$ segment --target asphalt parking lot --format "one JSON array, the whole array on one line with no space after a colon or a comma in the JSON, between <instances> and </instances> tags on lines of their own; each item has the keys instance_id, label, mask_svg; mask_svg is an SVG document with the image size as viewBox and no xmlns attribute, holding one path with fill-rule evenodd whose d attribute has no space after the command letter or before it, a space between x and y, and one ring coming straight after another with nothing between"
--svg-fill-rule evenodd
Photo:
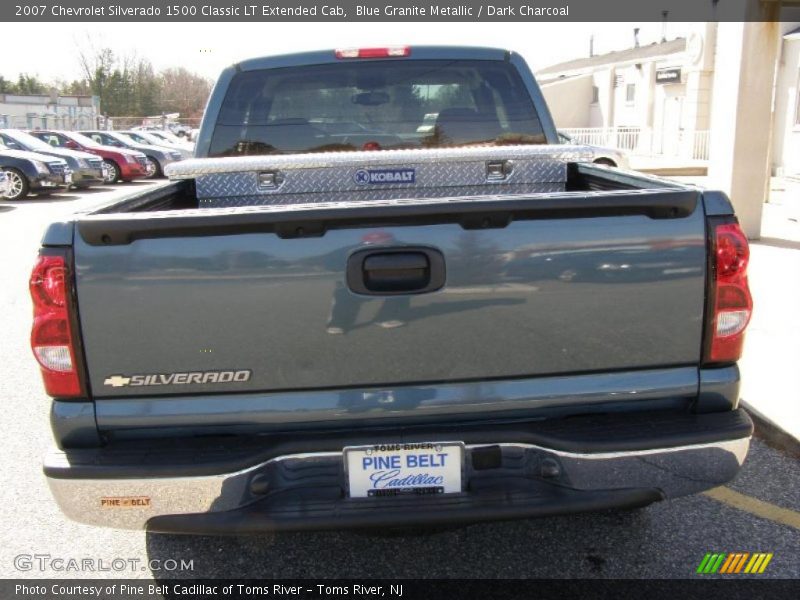
<instances>
[{"instance_id":1,"label":"asphalt parking lot","mask_svg":"<svg viewBox=\"0 0 800 600\"><path fill-rule=\"evenodd\" d=\"M630 512L618 511L503 523L480 524L450 530L282 534L235 538L168 536L97 529L64 520L52 500L40 470L40 460L49 445L48 404L28 341L31 310L26 283L44 227L50 222L154 184L136 182L12 203L0 201L0 310L3 336L0 340L0 397L3 403L4 433L0 438L4 461L0 491L0 577L281 577L285 578L362 577L588 577L671 578L704 577L694 573L706 553L763 552L774 554L766 571L757 577L800 578L800 461L756 441L737 481L715 493L679 499ZM126 569L89 572L61 571L52 566L54 559L93 559L97 569L121 557L126 563ZM154 571L146 561L171 561L190 563L190 568Z\"/></svg>"}]
</instances>

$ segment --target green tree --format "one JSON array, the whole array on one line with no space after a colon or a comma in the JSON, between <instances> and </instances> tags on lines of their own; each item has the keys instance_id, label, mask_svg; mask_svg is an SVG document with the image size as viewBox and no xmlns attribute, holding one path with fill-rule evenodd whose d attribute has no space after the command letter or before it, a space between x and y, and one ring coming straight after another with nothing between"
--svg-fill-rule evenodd
<instances>
[{"instance_id":1,"label":"green tree","mask_svg":"<svg viewBox=\"0 0 800 600\"><path fill-rule=\"evenodd\" d=\"M16 88L15 83L11 81L0 75L0 93L7 94L12 94L16 92Z\"/></svg>"},{"instance_id":2,"label":"green tree","mask_svg":"<svg viewBox=\"0 0 800 600\"><path fill-rule=\"evenodd\" d=\"M159 112L169 113L176 112L180 113L183 118L197 117L201 116L212 87L212 82L206 78L191 72L183 67L169 68L161 72Z\"/></svg>"},{"instance_id":3,"label":"green tree","mask_svg":"<svg viewBox=\"0 0 800 600\"><path fill-rule=\"evenodd\" d=\"M79 60L84 79L92 94L99 97L101 106L104 112L107 112L108 88L108 82L112 75L116 59L113 51L109 48L103 48L97 49L92 46L87 50L83 49L79 50Z\"/></svg>"},{"instance_id":4,"label":"green tree","mask_svg":"<svg viewBox=\"0 0 800 600\"><path fill-rule=\"evenodd\" d=\"M155 116L163 113L180 112L182 117L198 117L202 115L212 85L211 81L182 67L169 68L157 73L149 60L132 55L122 56L115 53L109 48L94 45L91 39L78 47L79 63L82 77L73 81L59 80L44 82L36 76L23 73L14 81L0 75L0 93L11 94L47 94L53 89L63 94L80 95L94 95L99 97L101 110L107 116Z\"/></svg>"},{"instance_id":5,"label":"green tree","mask_svg":"<svg viewBox=\"0 0 800 600\"><path fill-rule=\"evenodd\" d=\"M30 75L26 73L20 73L17 80L14 93L25 95L45 94L48 90L48 87L34 75Z\"/></svg>"},{"instance_id":6,"label":"green tree","mask_svg":"<svg viewBox=\"0 0 800 600\"><path fill-rule=\"evenodd\" d=\"M69 95L92 95L92 90L89 84L84 80L74 80L70 82L65 82L63 81L57 86L61 93Z\"/></svg>"},{"instance_id":7,"label":"green tree","mask_svg":"<svg viewBox=\"0 0 800 600\"><path fill-rule=\"evenodd\" d=\"M161 90L162 80L155 73L151 63L145 59L137 61L132 76L132 80L135 97L135 111L133 114L146 116L160 113L159 97L161 96Z\"/></svg>"}]
</instances>

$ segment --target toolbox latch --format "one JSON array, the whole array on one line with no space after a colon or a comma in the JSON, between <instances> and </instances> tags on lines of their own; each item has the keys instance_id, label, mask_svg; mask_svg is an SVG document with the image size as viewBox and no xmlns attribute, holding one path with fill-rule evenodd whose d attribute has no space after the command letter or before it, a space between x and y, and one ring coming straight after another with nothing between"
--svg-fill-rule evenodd
<instances>
[{"instance_id":1,"label":"toolbox latch","mask_svg":"<svg viewBox=\"0 0 800 600\"><path fill-rule=\"evenodd\" d=\"M486 166L486 177L488 181L494 181L505 180L510 175L513 170L513 163L509 160L498 160L496 161L487 161Z\"/></svg>"},{"instance_id":2,"label":"toolbox latch","mask_svg":"<svg viewBox=\"0 0 800 600\"><path fill-rule=\"evenodd\" d=\"M278 171L262 171L257 174L258 182L258 187L261 189L274 189L280 186L283 181L283 175Z\"/></svg>"}]
</instances>

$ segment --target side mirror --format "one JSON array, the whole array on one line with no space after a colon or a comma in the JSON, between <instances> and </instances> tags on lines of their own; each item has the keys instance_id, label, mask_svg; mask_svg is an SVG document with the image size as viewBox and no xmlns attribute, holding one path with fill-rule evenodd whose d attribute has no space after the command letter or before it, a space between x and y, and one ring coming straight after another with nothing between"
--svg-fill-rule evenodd
<instances>
[{"instance_id":1,"label":"side mirror","mask_svg":"<svg viewBox=\"0 0 800 600\"><path fill-rule=\"evenodd\" d=\"M65 142L65 146L70 149L76 150L79 149L79 145L74 141L72 140L68 140Z\"/></svg>"}]
</instances>

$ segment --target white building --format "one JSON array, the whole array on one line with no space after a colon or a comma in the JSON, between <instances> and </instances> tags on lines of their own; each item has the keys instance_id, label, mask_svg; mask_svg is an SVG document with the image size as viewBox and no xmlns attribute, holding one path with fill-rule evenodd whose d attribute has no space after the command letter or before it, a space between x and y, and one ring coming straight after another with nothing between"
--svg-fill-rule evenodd
<instances>
[{"instance_id":1,"label":"white building","mask_svg":"<svg viewBox=\"0 0 800 600\"><path fill-rule=\"evenodd\" d=\"M99 96L59 95L54 93L47 95L22 95L0 94L0 127L29 129L40 128L69 129L96 127L100 113Z\"/></svg>"},{"instance_id":2,"label":"white building","mask_svg":"<svg viewBox=\"0 0 800 600\"><path fill-rule=\"evenodd\" d=\"M689 36L641 46L637 42L629 49L585 57L551 66L537 72L537 78L550 107L557 127L569 130L592 129L577 136L586 142L619 146L639 153L682 157L686 159L706 159L714 60L716 23L694 25Z\"/></svg>"},{"instance_id":3,"label":"white building","mask_svg":"<svg viewBox=\"0 0 800 600\"><path fill-rule=\"evenodd\" d=\"M739 0L729 6L741 12L741 20L688 24L685 37L609 53L577 59L542 69L537 75L557 126L581 142L620 147L653 160L669 159L677 164L701 163L707 166L708 186L728 193L745 231L752 238L759 237L763 204L768 197L769 175L800 176L800 1Z\"/></svg>"},{"instance_id":4,"label":"white building","mask_svg":"<svg viewBox=\"0 0 800 600\"><path fill-rule=\"evenodd\" d=\"M782 23L782 37L779 50L774 101L774 113L771 166L774 174L800 177L800 92L800 28L797 23Z\"/></svg>"}]
</instances>

